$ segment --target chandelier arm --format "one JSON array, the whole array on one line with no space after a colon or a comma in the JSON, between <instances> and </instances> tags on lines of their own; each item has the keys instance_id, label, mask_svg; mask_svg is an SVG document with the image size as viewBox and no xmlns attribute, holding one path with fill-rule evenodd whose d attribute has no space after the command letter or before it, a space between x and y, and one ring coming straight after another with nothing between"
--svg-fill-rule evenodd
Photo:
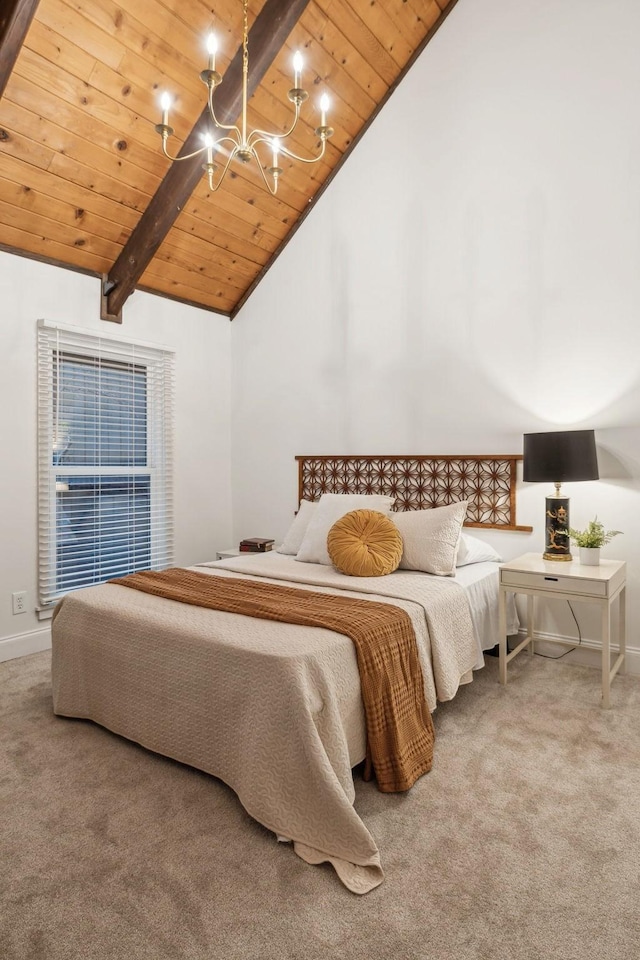
<instances>
[{"instance_id":1,"label":"chandelier arm","mask_svg":"<svg viewBox=\"0 0 640 960\"><path fill-rule=\"evenodd\" d=\"M173 162L181 160L189 159L199 155L207 149L206 145L190 153L183 156L179 155L173 156L167 151L166 146L165 140L163 138L162 145L162 151L165 157L166 157Z\"/></svg>"},{"instance_id":2,"label":"chandelier arm","mask_svg":"<svg viewBox=\"0 0 640 960\"><path fill-rule=\"evenodd\" d=\"M256 161L259 170L266 187L271 195L275 197L277 190L277 180L275 183L275 187L272 187L267 178L263 167L258 154L253 145L250 149Z\"/></svg>"},{"instance_id":3,"label":"chandelier arm","mask_svg":"<svg viewBox=\"0 0 640 960\"><path fill-rule=\"evenodd\" d=\"M237 150L237 145L234 144L234 148L229 155L216 184L213 184L213 174L210 174L209 185L210 192L216 192L221 185L226 175L228 169L234 157ZM227 140L232 138L223 138Z\"/></svg>"},{"instance_id":4,"label":"chandelier arm","mask_svg":"<svg viewBox=\"0 0 640 960\"><path fill-rule=\"evenodd\" d=\"M234 131L237 134L239 142L241 138L241 133L239 127L234 124L224 124L219 121L216 116L213 104L213 87L209 93L208 104L209 112L216 127L222 130Z\"/></svg>"},{"instance_id":5,"label":"chandelier arm","mask_svg":"<svg viewBox=\"0 0 640 960\"><path fill-rule=\"evenodd\" d=\"M249 136L248 148L257 156L255 148L258 144L263 143L267 144L271 148L274 138L279 139L278 134L269 134L268 132L255 130ZM264 135L258 137L254 140L251 139L253 135L259 133ZM279 151L282 152L283 148L279 146Z\"/></svg>"},{"instance_id":6,"label":"chandelier arm","mask_svg":"<svg viewBox=\"0 0 640 960\"><path fill-rule=\"evenodd\" d=\"M256 143L265 142L271 143L275 139L281 140L279 139L287 135L290 131L285 134L281 133L271 132L255 128L249 134L247 140L247 146L251 149Z\"/></svg>"},{"instance_id":7,"label":"chandelier arm","mask_svg":"<svg viewBox=\"0 0 640 960\"><path fill-rule=\"evenodd\" d=\"M240 149L240 145L235 138L230 136L226 136L221 138L215 142L216 148L221 144L228 143L232 145L231 155L234 156L236 152Z\"/></svg>"},{"instance_id":8,"label":"chandelier arm","mask_svg":"<svg viewBox=\"0 0 640 960\"><path fill-rule=\"evenodd\" d=\"M317 162L323 158L325 154L327 140L323 136L322 141L322 146L320 152L317 156L308 158L302 157L290 150L287 147L280 145L280 153L300 162L309 164Z\"/></svg>"},{"instance_id":9,"label":"chandelier arm","mask_svg":"<svg viewBox=\"0 0 640 960\"><path fill-rule=\"evenodd\" d=\"M274 139L282 140L291 135L297 125L300 115L299 105L297 103L296 106L294 118L288 130L279 133L266 131L259 128L253 129L249 135L249 146L265 140L268 142ZM253 140L254 136L257 139Z\"/></svg>"}]
</instances>

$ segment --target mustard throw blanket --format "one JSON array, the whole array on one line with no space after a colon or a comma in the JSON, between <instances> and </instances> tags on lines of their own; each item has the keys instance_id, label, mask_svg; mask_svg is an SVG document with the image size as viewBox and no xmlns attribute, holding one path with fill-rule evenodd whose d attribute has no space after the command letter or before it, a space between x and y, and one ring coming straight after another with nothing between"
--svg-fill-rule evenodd
<instances>
[{"instance_id":1,"label":"mustard throw blanket","mask_svg":"<svg viewBox=\"0 0 640 960\"><path fill-rule=\"evenodd\" d=\"M189 604L258 618L329 629L350 637L356 649L366 721L368 748L379 789L384 792L406 791L432 766L434 733L430 712L424 698L424 684L412 624L406 612L393 605L248 580L220 577L179 568L162 571L145 571L109 581L147 593Z\"/></svg>"}]
</instances>

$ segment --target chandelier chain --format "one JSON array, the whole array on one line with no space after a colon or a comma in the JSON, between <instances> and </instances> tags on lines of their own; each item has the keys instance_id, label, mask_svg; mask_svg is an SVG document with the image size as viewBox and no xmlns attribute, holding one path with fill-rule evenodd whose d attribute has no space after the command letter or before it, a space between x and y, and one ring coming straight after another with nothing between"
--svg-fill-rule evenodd
<instances>
[{"instance_id":1,"label":"chandelier chain","mask_svg":"<svg viewBox=\"0 0 640 960\"><path fill-rule=\"evenodd\" d=\"M248 0L243 0L243 69L248 71Z\"/></svg>"}]
</instances>

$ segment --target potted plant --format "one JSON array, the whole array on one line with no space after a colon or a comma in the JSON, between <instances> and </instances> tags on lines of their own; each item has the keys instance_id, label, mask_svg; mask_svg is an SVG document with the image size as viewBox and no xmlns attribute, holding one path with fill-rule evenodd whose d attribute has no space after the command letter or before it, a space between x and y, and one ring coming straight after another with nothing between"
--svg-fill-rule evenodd
<instances>
[{"instance_id":1,"label":"potted plant","mask_svg":"<svg viewBox=\"0 0 640 960\"><path fill-rule=\"evenodd\" d=\"M596 516L583 531L570 528L565 532L579 548L580 562L585 565L598 565L600 561L600 548L623 531L613 530L606 531L603 525Z\"/></svg>"}]
</instances>

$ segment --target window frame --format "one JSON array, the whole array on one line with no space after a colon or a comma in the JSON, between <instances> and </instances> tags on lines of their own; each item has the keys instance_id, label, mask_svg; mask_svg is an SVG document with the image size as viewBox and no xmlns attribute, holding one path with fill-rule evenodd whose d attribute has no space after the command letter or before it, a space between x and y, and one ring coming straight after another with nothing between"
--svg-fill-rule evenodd
<instances>
[{"instance_id":1,"label":"window frame","mask_svg":"<svg viewBox=\"0 0 640 960\"><path fill-rule=\"evenodd\" d=\"M58 476L97 476L149 477L149 512L150 568L161 569L173 564L173 441L174 419L174 351L168 348L126 339L107 336L73 326L39 320L38 328L38 617L50 617L56 604L66 593L91 584L81 583L69 590L59 589L58 554L58 499L56 485ZM57 431L57 412L54 408L54 373L59 384L59 362L65 356L87 357L98 365L102 361L145 369L145 393L146 461L144 465L54 464L54 437Z\"/></svg>"}]
</instances>

